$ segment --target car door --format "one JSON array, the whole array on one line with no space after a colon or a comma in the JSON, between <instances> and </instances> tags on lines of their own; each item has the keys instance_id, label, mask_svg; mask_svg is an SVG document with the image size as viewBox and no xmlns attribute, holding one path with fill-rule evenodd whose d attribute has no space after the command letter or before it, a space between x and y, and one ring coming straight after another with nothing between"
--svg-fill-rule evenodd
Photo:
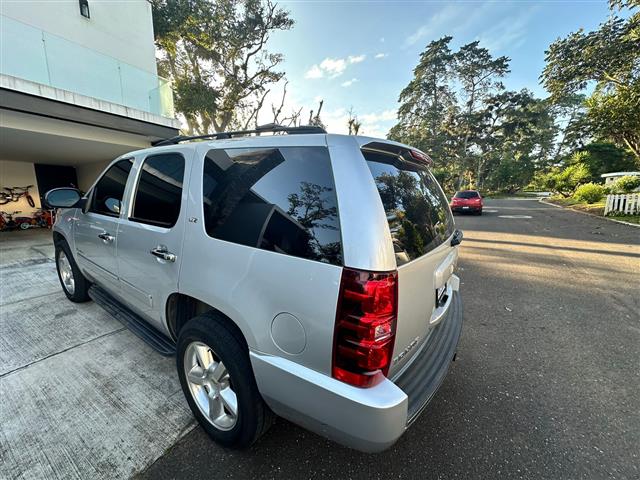
<instances>
[{"instance_id":1,"label":"car door","mask_svg":"<svg viewBox=\"0 0 640 480\"><path fill-rule=\"evenodd\" d=\"M131 193L127 214L121 221L118 233L118 266L122 298L136 311L161 330L167 332L165 325L165 305L168 294L176 292L182 252L187 194L183 189L191 158L190 151L185 155L179 152L152 154L140 159L135 172L137 179Z\"/></svg>"},{"instance_id":2,"label":"car door","mask_svg":"<svg viewBox=\"0 0 640 480\"><path fill-rule=\"evenodd\" d=\"M109 167L94 186L88 197L87 204L83 210L78 213L75 225L75 237L76 255L79 266L93 280L113 293L118 291L119 287L117 259L116 260L118 226L127 184L134 160L130 158L117 161Z\"/></svg>"}]
</instances>

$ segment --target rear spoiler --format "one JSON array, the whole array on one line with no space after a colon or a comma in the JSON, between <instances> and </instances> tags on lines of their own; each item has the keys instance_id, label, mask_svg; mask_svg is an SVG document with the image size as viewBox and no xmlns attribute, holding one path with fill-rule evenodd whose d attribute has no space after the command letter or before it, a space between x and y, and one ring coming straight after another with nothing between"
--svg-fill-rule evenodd
<instances>
[{"instance_id":1,"label":"rear spoiler","mask_svg":"<svg viewBox=\"0 0 640 480\"><path fill-rule=\"evenodd\" d=\"M397 156L403 160L411 163L425 165L429 167L433 167L433 160L425 153L419 150L395 143L390 143L378 141L374 141L363 145L360 147L364 150Z\"/></svg>"}]
</instances>

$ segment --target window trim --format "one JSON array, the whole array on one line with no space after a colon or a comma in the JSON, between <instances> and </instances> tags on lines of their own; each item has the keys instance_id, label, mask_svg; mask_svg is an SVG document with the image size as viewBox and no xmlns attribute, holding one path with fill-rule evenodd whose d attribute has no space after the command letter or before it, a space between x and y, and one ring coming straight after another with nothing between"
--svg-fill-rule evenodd
<instances>
[{"instance_id":1,"label":"window trim","mask_svg":"<svg viewBox=\"0 0 640 480\"><path fill-rule=\"evenodd\" d=\"M137 168L135 181L130 194L130 203L126 213L126 218L131 222L153 226L170 230L177 224L182 212L184 187L187 169L187 164L185 156L179 151L166 151L168 152L157 153L153 153L143 158ZM146 219L133 216L135 209L136 196L143 171L143 167L146 161L152 158L171 154L178 155L183 158L183 179L180 200L180 207L178 216L173 224Z\"/></svg>"},{"instance_id":2,"label":"window trim","mask_svg":"<svg viewBox=\"0 0 640 480\"><path fill-rule=\"evenodd\" d=\"M96 187L110 169L119 163L125 161L131 162L133 168L135 161L135 157L127 157L125 158L117 159L110 163L108 167L101 174L91 187L87 196L87 205L85 214L91 213L96 215L100 215L111 218L120 218L123 213L122 208L120 214L99 212L92 210ZM125 203L127 191L127 185L131 177L131 171L130 169L123 193L123 197L121 200L121 206Z\"/></svg>"}]
</instances>

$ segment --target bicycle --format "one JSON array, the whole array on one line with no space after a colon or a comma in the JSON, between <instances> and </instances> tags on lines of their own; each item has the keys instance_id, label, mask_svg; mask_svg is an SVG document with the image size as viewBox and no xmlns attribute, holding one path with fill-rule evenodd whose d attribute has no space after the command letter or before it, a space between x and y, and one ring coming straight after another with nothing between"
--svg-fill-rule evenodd
<instances>
[{"instance_id":1,"label":"bicycle","mask_svg":"<svg viewBox=\"0 0 640 480\"><path fill-rule=\"evenodd\" d=\"M52 213L43 209L40 209L34 212L32 218L24 217L19 217L16 223L20 229L25 230L32 228L51 228L52 222ZM24 222L19 220L24 219Z\"/></svg>"},{"instance_id":2,"label":"bicycle","mask_svg":"<svg viewBox=\"0 0 640 480\"><path fill-rule=\"evenodd\" d=\"M30 207L35 207L35 202L33 198L29 193L29 189L34 185L29 185L25 187L3 187L8 192L0 192L0 205L6 204L10 202L17 202L21 197L25 197Z\"/></svg>"},{"instance_id":3,"label":"bicycle","mask_svg":"<svg viewBox=\"0 0 640 480\"><path fill-rule=\"evenodd\" d=\"M4 211L0 211L0 231L11 230L15 229L20 228L21 222L22 224L27 217L18 217L17 221L13 219L16 214L21 213L21 211L15 211L10 213Z\"/></svg>"}]
</instances>

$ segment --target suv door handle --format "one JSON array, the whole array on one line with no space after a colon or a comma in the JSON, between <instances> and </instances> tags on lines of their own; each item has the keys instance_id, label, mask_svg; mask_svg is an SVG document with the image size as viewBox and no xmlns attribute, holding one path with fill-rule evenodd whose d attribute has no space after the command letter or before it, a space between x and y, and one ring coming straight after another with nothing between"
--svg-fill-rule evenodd
<instances>
[{"instance_id":1,"label":"suv door handle","mask_svg":"<svg viewBox=\"0 0 640 480\"><path fill-rule=\"evenodd\" d=\"M176 255L168 251L167 246L159 245L150 251L151 254L163 260L171 262L175 262L177 258Z\"/></svg>"},{"instance_id":2,"label":"suv door handle","mask_svg":"<svg viewBox=\"0 0 640 480\"><path fill-rule=\"evenodd\" d=\"M102 232L104 233L98 234L98 238L100 238L105 243L111 243L116 238L106 232Z\"/></svg>"}]
</instances>

